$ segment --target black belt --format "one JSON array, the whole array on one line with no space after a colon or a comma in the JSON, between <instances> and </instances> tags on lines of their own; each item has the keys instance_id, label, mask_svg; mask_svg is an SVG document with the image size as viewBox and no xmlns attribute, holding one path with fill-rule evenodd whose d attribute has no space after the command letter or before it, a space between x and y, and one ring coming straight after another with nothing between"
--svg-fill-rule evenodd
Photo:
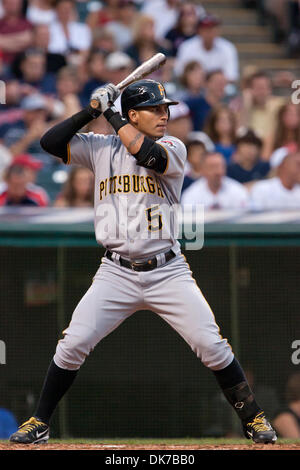
<instances>
[{"instance_id":1,"label":"black belt","mask_svg":"<svg viewBox=\"0 0 300 470\"><path fill-rule=\"evenodd\" d=\"M132 262L121 257L117 260L116 261L113 257L113 253L111 251L107 250L104 254L105 257L114 262L116 262L122 266L135 271L150 271L154 269L158 266L157 263L157 259L156 257L150 258L148 260L141 262ZM176 254L171 250L167 251L169 252L164 253L165 260L163 264L167 262L176 256Z\"/></svg>"}]
</instances>

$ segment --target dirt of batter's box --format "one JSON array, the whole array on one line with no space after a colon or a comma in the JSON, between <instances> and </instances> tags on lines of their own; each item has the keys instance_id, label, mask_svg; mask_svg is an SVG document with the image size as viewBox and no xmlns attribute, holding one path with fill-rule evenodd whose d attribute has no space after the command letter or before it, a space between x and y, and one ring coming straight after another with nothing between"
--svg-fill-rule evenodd
<instances>
[{"instance_id":1,"label":"dirt of batter's box","mask_svg":"<svg viewBox=\"0 0 300 470\"><path fill-rule=\"evenodd\" d=\"M141 450L189 450L187 451L196 450L204 451L203 450L247 450L265 450L263 451L269 450L273 451L278 450L300 450L300 441L299 444L272 444L266 445L256 444L244 445L240 444L222 445L148 445L130 445L88 444L61 444L57 443L21 445L23 444L12 444L8 443L6 444L0 443L0 450L11 450L15 451L20 450L42 450L52 451L64 450L62 451L71 450L71 451L78 450L80 451L85 450L93 450L91 451L99 450L112 451Z\"/></svg>"}]
</instances>

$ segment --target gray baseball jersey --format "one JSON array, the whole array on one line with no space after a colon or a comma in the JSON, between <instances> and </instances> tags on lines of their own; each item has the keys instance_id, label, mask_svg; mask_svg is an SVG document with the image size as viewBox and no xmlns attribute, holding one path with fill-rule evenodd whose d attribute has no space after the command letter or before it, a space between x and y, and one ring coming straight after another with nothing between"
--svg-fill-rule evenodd
<instances>
[{"instance_id":1,"label":"gray baseball jersey","mask_svg":"<svg viewBox=\"0 0 300 470\"><path fill-rule=\"evenodd\" d=\"M141 259L169 249L173 246L178 253L178 244L175 231L175 216L172 212L172 208L179 203L184 173L183 171L186 158L186 147L179 139L170 136L162 137L156 142L164 147L168 156L168 163L165 171L162 175L138 165L136 159L129 153L117 135L101 135L92 133L76 134L70 142L69 149L69 163L79 164L92 170L95 175L95 192L94 196L95 220L95 232L97 241L106 248L130 259Z\"/></svg>"},{"instance_id":2,"label":"gray baseball jersey","mask_svg":"<svg viewBox=\"0 0 300 470\"><path fill-rule=\"evenodd\" d=\"M176 239L173 222L167 221L168 209L174 204L179 203L184 171L186 152L184 144L175 137L167 136L155 141L164 147L168 155L168 164L164 173L160 174L137 165L135 158L126 150L119 137L112 135L107 136L88 133L74 136L69 145L69 162L85 166L95 173L95 231L97 240L117 255L112 261L104 257L90 287L78 304L63 337L58 343L54 357L55 362L60 368L74 370L79 369L87 356L103 338L109 334L127 318L138 310L149 310L158 314L178 332L207 367L217 370L228 366L233 359L233 353L226 339L221 337L213 313L194 279L187 263L180 250L180 245ZM118 264L120 255L136 261L155 256L157 260L157 267L150 271L134 271ZM171 249L177 255L166 263L163 254Z\"/></svg>"}]
</instances>

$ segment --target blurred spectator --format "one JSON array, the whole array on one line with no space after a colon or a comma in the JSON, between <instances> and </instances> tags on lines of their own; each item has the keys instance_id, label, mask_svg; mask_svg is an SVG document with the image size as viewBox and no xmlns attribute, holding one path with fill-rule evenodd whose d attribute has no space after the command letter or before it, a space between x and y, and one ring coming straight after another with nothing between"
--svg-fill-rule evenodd
<instances>
[{"instance_id":1,"label":"blurred spectator","mask_svg":"<svg viewBox=\"0 0 300 470\"><path fill-rule=\"evenodd\" d=\"M198 21L197 35L189 40L184 41L178 49L177 58L175 64L175 72L178 77L182 74L185 64L193 60L198 60L206 72L211 72L217 68L222 70L227 80L231 82L236 82L239 78L239 64L237 51L233 43L221 37L219 29L220 20L212 15L206 15Z\"/></svg>"},{"instance_id":2,"label":"blurred spectator","mask_svg":"<svg viewBox=\"0 0 300 470\"><path fill-rule=\"evenodd\" d=\"M51 23L49 27L50 29L50 37L48 49L50 53L56 53L65 55L69 55L73 51L83 54L87 53L91 45L91 30L87 24L76 21L76 13L74 0L58 0L56 4L56 20Z\"/></svg>"},{"instance_id":3,"label":"blurred spectator","mask_svg":"<svg viewBox=\"0 0 300 470\"><path fill-rule=\"evenodd\" d=\"M56 0L29 0L29 1L26 13L26 17L30 23L35 24L49 24L56 19L55 6Z\"/></svg>"},{"instance_id":4,"label":"blurred spectator","mask_svg":"<svg viewBox=\"0 0 300 470\"><path fill-rule=\"evenodd\" d=\"M265 25L267 21L271 26L273 37L274 42L280 42L284 40L288 33L290 29L289 23L288 4L291 3L290 0L259 0L257 4L258 10L260 17L260 22ZM293 4L299 1L298 0L294 0Z\"/></svg>"},{"instance_id":5,"label":"blurred spectator","mask_svg":"<svg viewBox=\"0 0 300 470\"><path fill-rule=\"evenodd\" d=\"M121 51L117 51L112 53L107 56L105 62L106 78L106 82L110 82L116 85L125 79L134 68L134 62L129 55ZM114 104L119 111L121 111L121 96L119 96Z\"/></svg>"},{"instance_id":6,"label":"blurred spectator","mask_svg":"<svg viewBox=\"0 0 300 470\"><path fill-rule=\"evenodd\" d=\"M294 82L297 78L297 72L295 73L294 71L290 70L279 70L275 72L273 72L272 81L274 88L283 88L286 90L292 88L293 81Z\"/></svg>"},{"instance_id":7,"label":"blurred spectator","mask_svg":"<svg viewBox=\"0 0 300 470\"><path fill-rule=\"evenodd\" d=\"M205 80L205 85L204 90L202 94L198 96L192 96L186 99L185 98L185 103L189 106L193 123L194 130L202 130L205 124L205 122L209 113L213 108L217 107L222 104L225 98L225 89L227 81L224 74L221 70L215 70L215 71L208 73Z\"/></svg>"},{"instance_id":8,"label":"blurred spectator","mask_svg":"<svg viewBox=\"0 0 300 470\"><path fill-rule=\"evenodd\" d=\"M22 98L23 94L22 88L19 82L14 78L9 78L5 84L6 100L5 104L1 104L0 109L0 129L3 124L13 124L21 119L23 115L23 111L20 107L20 102Z\"/></svg>"},{"instance_id":9,"label":"blurred spectator","mask_svg":"<svg viewBox=\"0 0 300 470\"><path fill-rule=\"evenodd\" d=\"M10 66L8 67L5 65L4 60L4 55L1 49L0 50L0 79L6 80L9 75L10 71Z\"/></svg>"},{"instance_id":10,"label":"blurred spectator","mask_svg":"<svg viewBox=\"0 0 300 470\"><path fill-rule=\"evenodd\" d=\"M34 95L30 95L22 100L21 105L23 112L23 117L13 125L5 123L0 126L0 138L3 144L7 146L13 155L28 153L36 154L43 153L39 143L39 140L45 131L46 127L47 113L46 102L42 95L36 94Z\"/></svg>"},{"instance_id":11,"label":"blurred spectator","mask_svg":"<svg viewBox=\"0 0 300 470\"><path fill-rule=\"evenodd\" d=\"M154 32L155 23L151 16L140 15L134 24L133 39L133 43L129 47L124 50L129 55L130 55L137 65L139 65L143 62L151 57L155 54L159 52L163 53L168 56L170 55L170 51L160 45L160 43L156 40Z\"/></svg>"},{"instance_id":12,"label":"blurred spectator","mask_svg":"<svg viewBox=\"0 0 300 470\"><path fill-rule=\"evenodd\" d=\"M180 89L176 93L176 98L182 100L186 100L190 98L197 97L204 92L205 78L205 74L202 66L196 61L191 61L185 65L183 73L179 79L180 85Z\"/></svg>"},{"instance_id":13,"label":"blurred spectator","mask_svg":"<svg viewBox=\"0 0 300 470\"><path fill-rule=\"evenodd\" d=\"M299 106L290 102L287 102L279 108L273 118L276 124L272 133L265 138L262 156L265 160L269 159L273 151L281 147L285 146L296 149L300 149L300 110Z\"/></svg>"},{"instance_id":14,"label":"blurred spectator","mask_svg":"<svg viewBox=\"0 0 300 470\"><path fill-rule=\"evenodd\" d=\"M123 50L127 48L132 43L133 39L133 35L132 30L134 22L138 14L139 15L135 2L132 0L119 0L118 7L117 16L115 20L109 22L106 27L107 30L113 33L119 50Z\"/></svg>"},{"instance_id":15,"label":"blurred spectator","mask_svg":"<svg viewBox=\"0 0 300 470\"><path fill-rule=\"evenodd\" d=\"M155 36L157 40L162 40L166 36L167 32L175 26L177 22L179 14L179 10L180 6L183 2L182 0L152 0L144 3L144 5L142 8L142 13L153 18L155 31Z\"/></svg>"},{"instance_id":16,"label":"blurred spectator","mask_svg":"<svg viewBox=\"0 0 300 470\"><path fill-rule=\"evenodd\" d=\"M92 49L99 49L105 51L107 54L118 50L118 48L116 40L114 34L105 27L97 27L92 30Z\"/></svg>"},{"instance_id":17,"label":"blurred spectator","mask_svg":"<svg viewBox=\"0 0 300 470\"><path fill-rule=\"evenodd\" d=\"M240 116L239 117L240 125L252 129L259 137L263 139L269 136L273 132L276 125L276 122L274 118L278 110L285 102L284 98L273 95L272 82L268 74L263 71L256 71L247 81L248 88L244 88L242 95L242 101L241 108L239 112Z\"/></svg>"},{"instance_id":18,"label":"blurred spectator","mask_svg":"<svg viewBox=\"0 0 300 470\"><path fill-rule=\"evenodd\" d=\"M271 166L276 172L274 177L261 181L255 183L251 188L250 195L251 208L255 210L270 210L274 209L279 210L300 208L300 153L291 153L286 149L282 148L280 152L278 151L274 153L270 161Z\"/></svg>"},{"instance_id":19,"label":"blurred spectator","mask_svg":"<svg viewBox=\"0 0 300 470\"><path fill-rule=\"evenodd\" d=\"M5 64L10 65L16 54L24 50L32 44L32 26L27 19L23 17L22 6L23 8L23 0L2 0L2 6L4 11L4 15L0 20L0 49L3 53L3 59Z\"/></svg>"},{"instance_id":20,"label":"blurred spectator","mask_svg":"<svg viewBox=\"0 0 300 470\"><path fill-rule=\"evenodd\" d=\"M285 397L286 405L275 417L272 421L272 424L278 433L279 437L289 439L300 439L300 372L296 372L291 374L287 381Z\"/></svg>"},{"instance_id":21,"label":"blurred spectator","mask_svg":"<svg viewBox=\"0 0 300 470\"><path fill-rule=\"evenodd\" d=\"M9 166L12 160L12 156L10 151L3 145L0 144L0 182L2 181L6 168Z\"/></svg>"},{"instance_id":22,"label":"blurred spectator","mask_svg":"<svg viewBox=\"0 0 300 470\"><path fill-rule=\"evenodd\" d=\"M267 17L272 27L274 41L279 42L285 42L287 50L287 54L291 57L299 57L300 51L300 9L299 0L263 0L263 11L264 17Z\"/></svg>"},{"instance_id":23,"label":"blurred spectator","mask_svg":"<svg viewBox=\"0 0 300 470\"><path fill-rule=\"evenodd\" d=\"M286 38L287 46L287 52L290 57L300 57L300 5L298 0L287 0L285 7L285 13L287 17L288 21L288 25Z\"/></svg>"},{"instance_id":24,"label":"blurred spectator","mask_svg":"<svg viewBox=\"0 0 300 470\"><path fill-rule=\"evenodd\" d=\"M105 60L106 81L112 83L117 84L122 81L131 73L135 66L134 62L130 56L124 52L120 51L117 51L110 54L108 54Z\"/></svg>"},{"instance_id":25,"label":"blurred spectator","mask_svg":"<svg viewBox=\"0 0 300 470\"><path fill-rule=\"evenodd\" d=\"M199 19L199 13L197 9L198 7L193 3L188 2L180 5L179 11L179 15L176 23L174 27L168 31L165 37L172 45L171 52L173 56L177 55L178 48L182 43L182 42L195 36L197 32L197 27Z\"/></svg>"},{"instance_id":26,"label":"blurred spectator","mask_svg":"<svg viewBox=\"0 0 300 470\"><path fill-rule=\"evenodd\" d=\"M23 165L17 165L11 164L8 168L5 175L5 180L6 184L3 188L1 185L0 200L0 206L14 206L18 205L27 206L35 206L44 207L47 205L43 197L42 198L40 190L36 191L34 187L28 183L28 177L25 169Z\"/></svg>"},{"instance_id":27,"label":"blurred spectator","mask_svg":"<svg viewBox=\"0 0 300 470\"><path fill-rule=\"evenodd\" d=\"M187 105L183 102L179 102L178 106L171 107L169 108L170 116L168 121L167 130L168 134L178 138L183 142L186 143L187 136L191 132L193 127L189 109Z\"/></svg>"},{"instance_id":28,"label":"blurred spectator","mask_svg":"<svg viewBox=\"0 0 300 470\"><path fill-rule=\"evenodd\" d=\"M101 10L102 6L102 4L97 0L76 0L76 10L77 16L79 21L83 23L87 21L88 15L93 12L97 12Z\"/></svg>"},{"instance_id":29,"label":"blurred spectator","mask_svg":"<svg viewBox=\"0 0 300 470\"><path fill-rule=\"evenodd\" d=\"M93 207L94 193L94 178L93 174L89 169L81 167L73 166L70 172L68 179L65 184L62 191L58 196L54 204L55 207Z\"/></svg>"},{"instance_id":30,"label":"blurred spectator","mask_svg":"<svg viewBox=\"0 0 300 470\"><path fill-rule=\"evenodd\" d=\"M265 161L261 160L262 140L251 130L246 130L243 134L239 135L235 141L236 149L233 160L227 167L227 176L243 184L247 184L248 189L255 181L267 177L270 170L270 163Z\"/></svg>"},{"instance_id":31,"label":"blurred spectator","mask_svg":"<svg viewBox=\"0 0 300 470\"><path fill-rule=\"evenodd\" d=\"M45 24L35 24L33 30L33 47L38 49L43 50L46 56L46 69L48 73L54 73L58 71L62 67L66 65L66 60L64 55L60 53L51 52L48 50L49 48L50 35L49 26Z\"/></svg>"},{"instance_id":32,"label":"blurred spectator","mask_svg":"<svg viewBox=\"0 0 300 470\"><path fill-rule=\"evenodd\" d=\"M19 70L17 72L17 77L23 86L23 92L26 84L28 88L28 92L33 93L39 92L45 94L50 94L54 95L56 91L56 78L54 74L47 72L47 61L45 52L39 49L31 48L25 51L20 58Z\"/></svg>"},{"instance_id":33,"label":"blurred spectator","mask_svg":"<svg viewBox=\"0 0 300 470\"><path fill-rule=\"evenodd\" d=\"M228 165L234 152L236 148L235 143L237 128L237 122L235 113L225 105L213 109L208 115L206 120L206 124L204 130L213 142L215 147L215 151L221 153L224 157Z\"/></svg>"},{"instance_id":34,"label":"blurred spectator","mask_svg":"<svg viewBox=\"0 0 300 470\"><path fill-rule=\"evenodd\" d=\"M38 24L33 27L33 40L32 47L21 53L17 54L10 68L13 75L20 77L21 72L20 69L20 64L29 51L38 51L44 54L46 64L45 65L45 73L50 74L56 73L60 68L66 65L66 60L63 54L50 53L48 50L49 40L50 39L49 26L46 24Z\"/></svg>"},{"instance_id":35,"label":"blurred spectator","mask_svg":"<svg viewBox=\"0 0 300 470\"><path fill-rule=\"evenodd\" d=\"M202 165L204 158L208 152L214 152L214 145L210 139L205 133L199 131L197 132L193 131L188 134L186 139L187 155L187 159L185 165L185 172L184 179L182 187L182 192L196 180L202 176Z\"/></svg>"},{"instance_id":36,"label":"blurred spectator","mask_svg":"<svg viewBox=\"0 0 300 470\"><path fill-rule=\"evenodd\" d=\"M40 186L36 184L38 176L38 174L43 166L43 164L38 160L34 158L29 154L22 154L14 157L11 163L11 166L19 166L23 167L26 175L27 185L27 189L31 190L37 197L39 196L40 205L48 206L49 202L49 197L45 189ZM3 185L1 189L5 189Z\"/></svg>"},{"instance_id":37,"label":"blurred spectator","mask_svg":"<svg viewBox=\"0 0 300 470\"><path fill-rule=\"evenodd\" d=\"M255 65L251 64L248 64L243 66L241 70L241 74L239 82L239 90L237 94L228 100L228 106L237 114L239 121L240 126L246 126L245 122L241 122L242 115L241 111L244 105L244 91L246 90L245 94L247 98L247 93L249 93L250 83L252 77L255 73L259 72L259 68Z\"/></svg>"},{"instance_id":38,"label":"blurred spectator","mask_svg":"<svg viewBox=\"0 0 300 470\"><path fill-rule=\"evenodd\" d=\"M226 162L222 154L213 152L204 156L201 172L202 172L202 177L193 183L183 192L181 201L183 205L195 205L199 204L204 206L205 209L240 209L248 207L248 192L240 183L226 176Z\"/></svg>"},{"instance_id":39,"label":"blurred spectator","mask_svg":"<svg viewBox=\"0 0 300 470\"><path fill-rule=\"evenodd\" d=\"M93 28L100 26L102 27L107 25L108 23L117 19L118 15L119 4L119 0L102 0L101 3L101 8L90 12L86 19L86 22L92 30Z\"/></svg>"},{"instance_id":40,"label":"blurred spectator","mask_svg":"<svg viewBox=\"0 0 300 470\"><path fill-rule=\"evenodd\" d=\"M52 157L41 148L40 141L42 136L53 121L48 121L49 115L48 103L43 95L34 94L26 97L21 101L21 108L23 112L23 117L12 125L5 123L0 126L0 142L8 148L13 156L24 154L31 154L36 159L42 162L43 166L37 176L37 184L45 188L51 200L60 188L66 174L68 170L59 158Z\"/></svg>"},{"instance_id":41,"label":"blurred spectator","mask_svg":"<svg viewBox=\"0 0 300 470\"><path fill-rule=\"evenodd\" d=\"M68 170L61 160L50 155L43 150L40 144L40 140L47 128L53 125L53 121L49 121L49 109L47 101L43 95L34 94L26 97L22 100L21 105L23 113L23 118L12 125L4 124L0 125L0 141L9 148L13 156L24 154L30 154L36 159L42 162L43 165L37 176L37 184L45 188L51 200L55 197L66 177ZM71 95L65 97L64 103L66 109L64 114L68 117L66 110L77 109L73 103L67 103L67 99Z\"/></svg>"},{"instance_id":42,"label":"blurred spectator","mask_svg":"<svg viewBox=\"0 0 300 470\"><path fill-rule=\"evenodd\" d=\"M79 77L77 72L77 68L73 66L67 66L60 69L57 75L56 87L57 93L57 98L62 102L64 109L64 115L60 117L63 119L69 117L73 114L80 111L82 107L80 102L79 95L82 85Z\"/></svg>"},{"instance_id":43,"label":"blurred spectator","mask_svg":"<svg viewBox=\"0 0 300 470\"><path fill-rule=\"evenodd\" d=\"M89 102L92 92L97 88L105 84L106 80L105 70L105 62L106 52L102 50L98 49L92 49L88 57L84 67L86 73L87 79L83 86L82 90L80 93L80 98L82 106L86 106Z\"/></svg>"},{"instance_id":44,"label":"blurred spectator","mask_svg":"<svg viewBox=\"0 0 300 470\"><path fill-rule=\"evenodd\" d=\"M12 165L23 166L26 172L27 176L27 182L33 184L35 184L37 179L37 175L38 171L42 168L43 164L38 160L34 158L29 154L20 154L22 155L18 155L13 158Z\"/></svg>"}]
</instances>

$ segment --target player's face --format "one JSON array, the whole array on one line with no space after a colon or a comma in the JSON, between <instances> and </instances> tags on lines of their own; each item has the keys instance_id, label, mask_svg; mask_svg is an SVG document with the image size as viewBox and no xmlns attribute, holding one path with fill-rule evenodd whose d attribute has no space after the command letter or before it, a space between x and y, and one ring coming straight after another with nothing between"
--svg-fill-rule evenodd
<instances>
[{"instance_id":1,"label":"player's face","mask_svg":"<svg viewBox=\"0 0 300 470\"><path fill-rule=\"evenodd\" d=\"M146 108L140 108L135 111L133 123L138 129L146 135L153 138L159 138L165 135L168 119L168 105L162 103L161 105L145 107Z\"/></svg>"}]
</instances>

